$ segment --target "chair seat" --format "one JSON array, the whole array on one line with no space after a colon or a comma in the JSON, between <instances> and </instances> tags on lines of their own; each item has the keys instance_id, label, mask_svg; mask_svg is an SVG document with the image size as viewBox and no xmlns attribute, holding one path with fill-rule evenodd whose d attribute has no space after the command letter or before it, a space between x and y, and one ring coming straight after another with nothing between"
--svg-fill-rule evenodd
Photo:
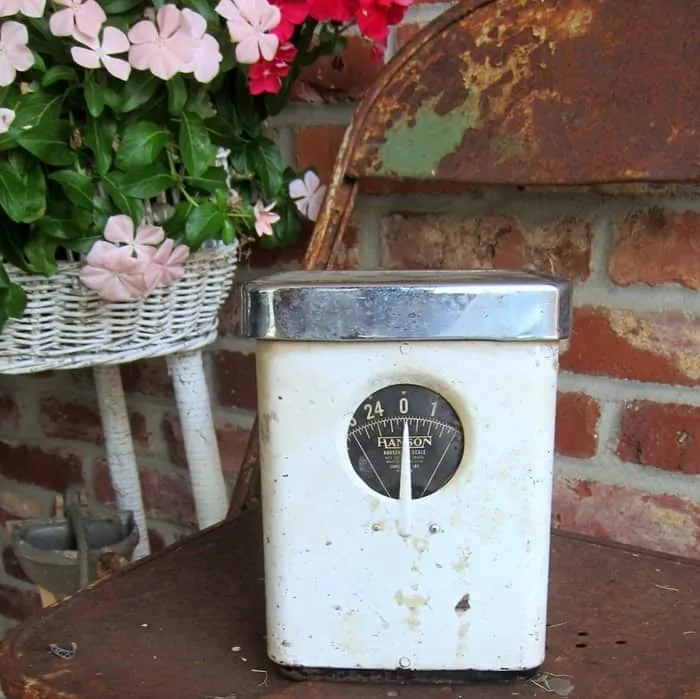
<instances>
[{"instance_id":1,"label":"chair seat","mask_svg":"<svg viewBox=\"0 0 700 699\"><path fill-rule=\"evenodd\" d=\"M266 657L264 637L264 596L260 510L255 510L205 531L153 557L140 562L25 621L10 633L0 651L0 681L8 699L98 699L201 699L205 697L259 697L327 699L377 699L395 695L387 685L295 682L282 677ZM572 697L654 699L700 697L700 565L693 561L674 559L557 533L553 535L547 660L543 672L567 676L573 687ZM490 699L555 696L528 680L513 683L460 686L402 686L393 689L403 699L444 699L451 697ZM49 652L50 643L68 649L74 641L78 647L72 659L62 659Z\"/></svg>"}]
</instances>

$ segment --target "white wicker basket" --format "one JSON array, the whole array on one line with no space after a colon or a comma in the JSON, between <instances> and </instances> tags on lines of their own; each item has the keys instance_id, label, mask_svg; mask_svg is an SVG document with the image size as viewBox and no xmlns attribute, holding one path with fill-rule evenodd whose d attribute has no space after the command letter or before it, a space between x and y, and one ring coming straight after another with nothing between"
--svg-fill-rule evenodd
<instances>
[{"instance_id":1,"label":"white wicker basket","mask_svg":"<svg viewBox=\"0 0 700 699\"><path fill-rule=\"evenodd\" d=\"M0 332L0 373L13 374L121 363L183 351L199 349L216 339L218 327L218 312L230 289L237 262L238 244L234 243L199 250L188 258L183 278L172 286L156 290L143 299L118 303L106 302L82 284L79 277L81 263L60 263L58 273L50 278L27 274L6 264L10 277L24 288L29 297L23 318L9 320Z\"/></svg>"}]
</instances>

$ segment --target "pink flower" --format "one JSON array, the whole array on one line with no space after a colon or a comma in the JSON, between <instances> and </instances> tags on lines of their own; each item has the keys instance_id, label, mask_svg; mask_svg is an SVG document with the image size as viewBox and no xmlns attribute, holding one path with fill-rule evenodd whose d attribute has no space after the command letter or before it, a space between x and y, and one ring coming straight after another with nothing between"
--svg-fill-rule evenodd
<instances>
[{"instance_id":1,"label":"pink flower","mask_svg":"<svg viewBox=\"0 0 700 699\"><path fill-rule=\"evenodd\" d=\"M8 108L0 108L0 134L4 134L8 131L14 121L16 114L14 110Z\"/></svg>"},{"instance_id":2,"label":"pink flower","mask_svg":"<svg viewBox=\"0 0 700 699\"><path fill-rule=\"evenodd\" d=\"M75 47L71 48L71 54L76 64L89 69L98 69L101 63L109 73L120 80L127 81L132 68L126 60L112 57L112 54L126 53L129 49L129 42L127 36L120 30L114 27L108 26L103 31L102 43L96 38L90 38L76 32L76 39L89 48Z\"/></svg>"},{"instance_id":3,"label":"pink flower","mask_svg":"<svg viewBox=\"0 0 700 699\"><path fill-rule=\"evenodd\" d=\"M312 170L308 170L304 175L303 179L296 179L289 183L289 191L290 197L294 200L298 210L311 221L315 221L318 217L320 210L326 191L326 186L321 186L319 177Z\"/></svg>"},{"instance_id":4,"label":"pink flower","mask_svg":"<svg viewBox=\"0 0 700 699\"><path fill-rule=\"evenodd\" d=\"M227 26L231 40L236 44L235 56L238 62L245 64L255 63L262 58L269 61L273 59L279 45L279 39L275 34L270 32L278 26L281 20L281 13L279 8L271 4L266 0L221 0L214 10L227 20Z\"/></svg>"},{"instance_id":5,"label":"pink flower","mask_svg":"<svg viewBox=\"0 0 700 699\"><path fill-rule=\"evenodd\" d=\"M148 70L157 77L166 81L192 61L194 53L195 43L188 30L181 26L181 12L175 5L166 4L157 11L157 27L152 21L144 20L137 23L129 30L128 37L132 44L129 54L129 62L136 70Z\"/></svg>"},{"instance_id":6,"label":"pink flower","mask_svg":"<svg viewBox=\"0 0 700 699\"><path fill-rule=\"evenodd\" d=\"M181 19L181 24L188 32L194 41L194 53L191 61L179 70L183 73L193 73L196 80L202 83L207 83L214 79L219 71L219 65L223 59L218 42L212 35L206 33L206 20L198 13L186 8L182 10Z\"/></svg>"},{"instance_id":7,"label":"pink flower","mask_svg":"<svg viewBox=\"0 0 700 699\"><path fill-rule=\"evenodd\" d=\"M14 21L8 21L0 25L0 86L8 86L14 81L17 71L26 71L34 64L34 58L32 52L27 48L28 35L26 27L22 24Z\"/></svg>"},{"instance_id":8,"label":"pink flower","mask_svg":"<svg viewBox=\"0 0 700 699\"><path fill-rule=\"evenodd\" d=\"M262 236L266 235L270 236L274 235L272 225L280 220L280 216L272 211L275 205L274 202L266 207L264 205L261 200L258 200L254 206L255 224L255 229L258 236Z\"/></svg>"},{"instance_id":9,"label":"pink flower","mask_svg":"<svg viewBox=\"0 0 700 699\"><path fill-rule=\"evenodd\" d=\"M83 283L89 288L106 300L115 302L128 301L145 295L144 271L148 263L148 259L132 257L128 247L119 247L103 240L98 240L92 247L86 259L86 263L81 270L80 276Z\"/></svg>"},{"instance_id":10,"label":"pink flower","mask_svg":"<svg viewBox=\"0 0 700 699\"><path fill-rule=\"evenodd\" d=\"M11 16L19 13L27 17L38 18L43 16L45 8L46 0L0 0L0 16Z\"/></svg>"},{"instance_id":11,"label":"pink flower","mask_svg":"<svg viewBox=\"0 0 700 699\"><path fill-rule=\"evenodd\" d=\"M143 224L139 225L134 236L134 221L127 215L114 215L109 218L105 227L104 234L105 239L115 244L125 244L129 255L138 258L152 258L155 253L155 247L164 239L164 232L161 227Z\"/></svg>"},{"instance_id":12,"label":"pink flower","mask_svg":"<svg viewBox=\"0 0 700 699\"><path fill-rule=\"evenodd\" d=\"M173 239L166 238L151 258L144 272L145 287L149 292L157 288L168 286L179 281L184 275L184 264L189 256L189 248L184 245L175 246Z\"/></svg>"},{"instance_id":13,"label":"pink flower","mask_svg":"<svg viewBox=\"0 0 700 699\"><path fill-rule=\"evenodd\" d=\"M77 32L89 38L96 38L106 19L106 14L96 0L54 0L58 4L66 8L53 13L49 20L49 27L52 34L56 36L76 36Z\"/></svg>"}]
</instances>

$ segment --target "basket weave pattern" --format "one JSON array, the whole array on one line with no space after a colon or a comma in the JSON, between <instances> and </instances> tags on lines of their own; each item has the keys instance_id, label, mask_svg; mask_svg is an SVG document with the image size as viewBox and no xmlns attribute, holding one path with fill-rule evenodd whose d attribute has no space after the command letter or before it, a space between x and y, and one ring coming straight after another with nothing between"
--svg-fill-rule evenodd
<instances>
[{"instance_id":1,"label":"basket weave pattern","mask_svg":"<svg viewBox=\"0 0 700 699\"><path fill-rule=\"evenodd\" d=\"M0 373L13 374L59 369L68 369L104 364L116 364L183 351L199 349L216 339L218 327L218 312L230 289L237 262L238 245L234 243L196 251L187 261L183 278L172 286L155 290L144 298L126 302L107 302L83 285L80 279L80 262L59 263L58 273L49 278L24 273L7 265L9 275L27 291L28 301L23 318L9 320L0 333Z\"/></svg>"}]
</instances>

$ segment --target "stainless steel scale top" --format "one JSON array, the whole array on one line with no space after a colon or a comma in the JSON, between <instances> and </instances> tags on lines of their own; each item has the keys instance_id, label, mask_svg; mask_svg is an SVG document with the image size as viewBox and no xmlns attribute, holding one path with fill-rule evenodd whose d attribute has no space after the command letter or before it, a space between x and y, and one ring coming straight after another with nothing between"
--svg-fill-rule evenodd
<instances>
[{"instance_id":1,"label":"stainless steel scale top","mask_svg":"<svg viewBox=\"0 0 700 699\"><path fill-rule=\"evenodd\" d=\"M572 284L562 279L528 272L432 270L400 271L377 270L373 271L326 271L277 273L246 284L243 289L242 331L245 336L268 340L322 341L469 340L516 341L556 341L570 336Z\"/></svg>"}]
</instances>

